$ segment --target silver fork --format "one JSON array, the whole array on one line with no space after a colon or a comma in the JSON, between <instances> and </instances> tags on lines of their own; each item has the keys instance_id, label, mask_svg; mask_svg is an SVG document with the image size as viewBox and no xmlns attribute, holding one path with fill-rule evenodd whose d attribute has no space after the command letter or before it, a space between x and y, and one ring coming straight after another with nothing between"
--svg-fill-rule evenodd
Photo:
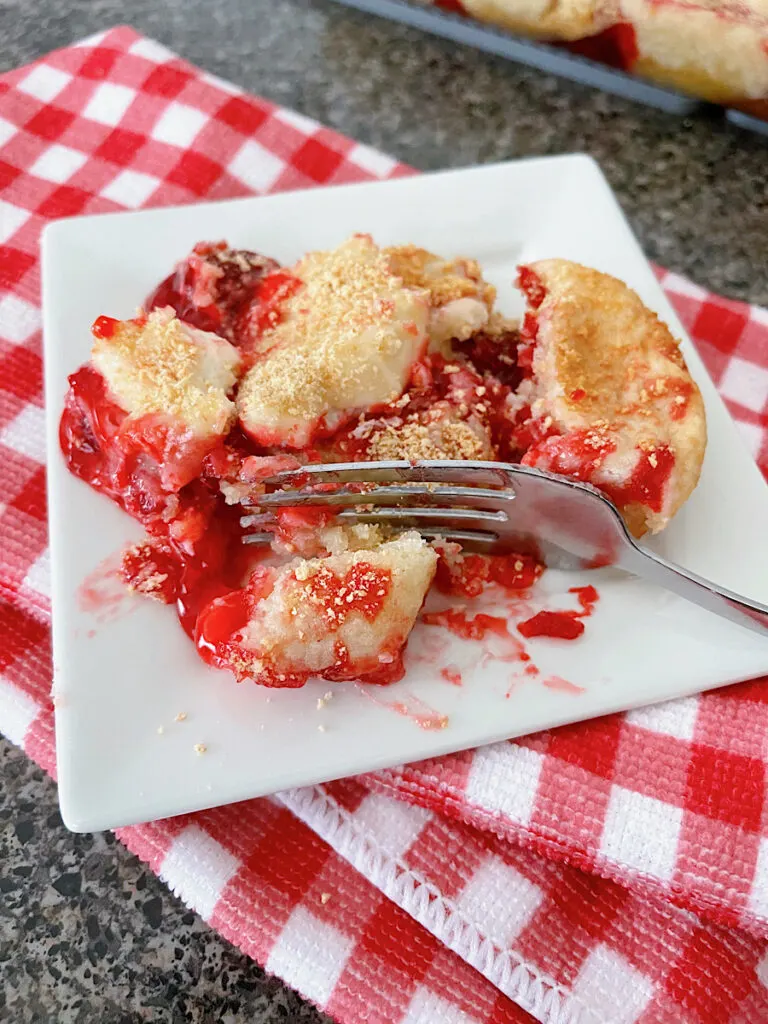
<instances>
[{"instance_id":1,"label":"silver fork","mask_svg":"<svg viewBox=\"0 0 768 1024\"><path fill-rule=\"evenodd\" d=\"M768 606L726 589L683 568L640 546L632 537L615 505L594 487L530 468L500 462L447 461L400 461L312 464L268 478L264 483L275 489L242 503L254 510L240 519L244 529L257 531L243 535L245 543L270 543L275 522L275 509L321 504L339 509L335 518L342 523L376 523L400 529L416 528L423 536L456 541L465 549L487 553L533 551L549 566L568 570L612 566L642 577L714 613L768 636ZM359 485L374 485L361 492Z\"/></svg>"}]
</instances>

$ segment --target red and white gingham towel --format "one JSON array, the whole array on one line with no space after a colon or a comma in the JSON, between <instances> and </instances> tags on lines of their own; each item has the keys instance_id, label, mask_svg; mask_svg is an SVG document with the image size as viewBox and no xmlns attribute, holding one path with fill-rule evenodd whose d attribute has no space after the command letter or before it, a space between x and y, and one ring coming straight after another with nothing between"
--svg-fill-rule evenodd
<instances>
[{"instance_id":1,"label":"red and white gingham towel","mask_svg":"<svg viewBox=\"0 0 768 1024\"><path fill-rule=\"evenodd\" d=\"M768 749L768 682L756 682L359 779L120 831L120 838L223 934L345 1024L364 1019L384 1024L498 1024L535 1018L550 1022L707 1024L768 1021L768 805L764 797ZM52 773L54 768L48 615L38 251L40 228L54 217L397 175L409 169L306 118L252 97L191 67L157 44L119 27L0 78L0 729ZM677 276L660 272L662 283L695 341L762 469L768 473L768 314L763 310L716 298Z\"/></svg>"}]
</instances>

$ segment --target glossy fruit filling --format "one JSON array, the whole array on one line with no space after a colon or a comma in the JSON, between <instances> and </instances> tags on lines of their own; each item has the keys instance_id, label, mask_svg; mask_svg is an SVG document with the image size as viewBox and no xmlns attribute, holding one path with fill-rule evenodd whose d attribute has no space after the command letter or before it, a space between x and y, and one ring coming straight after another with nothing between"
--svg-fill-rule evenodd
<instances>
[{"instance_id":1,"label":"glossy fruit filling","mask_svg":"<svg viewBox=\"0 0 768 1024\"><path fill-rule=\"evenodd\" d=\"M182 261L171 275L164 279L146 301L147 310L171 306L182 320L200 329L216 333L239 346L248 338L242 327L250 312L262 279L280 267L276 261L247 250L232 250L224 242L214 243L198 243L186 260Z\"/></svg>"},{"instance_id":2,"label":"glossy fruit filling","mask_svg":"<svg viewBox=\"0 0 768 1024\"><path fill-rule=\"evenodd\" d=\"M508 592L522 593L531 589L543 571L543 567L533 556L519 553L490 556L470 553L466 554L444 547L438 549L439 559L435 579L436 588L446 594L470 598L479 596L488 584L496 584Z\"/></svg>"},{"instance_id":3,"label":"glossy fruit filling","mask_svg":"<svg viewBox=\"0 0 768 1024\"><path fill-rule=\"evenodd\" d=\"M632 71L639 57L639 53L636 32L632 24L621 22L610 26L595 35L561 44L569 50L587 58L598 61L620 70Z\"/></svg>"},{"instance_id":4,"label":"glossy fruit filling","mask_svg":"<svg viewBox=\"0 0 768 1024\"><path fill-rule=\"evenodd\" d=\"M254 298L247 315L247 330L253 343L258 348L260 340L265 332L274 328L280 323L283 316L283 303L300 289L302 283L298 278L282 271L275 271L263 278L256 287Z\"/></svg>"},{"instance_id":5,"label":"glossy fruit filling","mask_svg":"<svg viewBox=\"0 0 768 1024\"><path fill-rule=\"evenodd\" d=\"M391 590L392 576L391 571L377 568L365 562L359 562L341 577L323 566L303 584L303 593L307 601L314 606L327 623L328 629L335 632L341 628L352 615L360 615L371 623L377 618L383 607Z\"/></svg>"}]
</instances>

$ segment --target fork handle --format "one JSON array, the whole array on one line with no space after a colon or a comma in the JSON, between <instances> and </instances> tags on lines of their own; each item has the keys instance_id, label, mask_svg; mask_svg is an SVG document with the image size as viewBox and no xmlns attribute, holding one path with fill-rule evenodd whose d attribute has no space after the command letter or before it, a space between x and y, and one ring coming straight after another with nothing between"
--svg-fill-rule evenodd
<instances>
[{"instance_id":1,"label":"fork handle","mask_svg":"<svg viewBox=\"0 0 768 1024\"><path fill-rule=\"evenodd\" d=\"M621 566L705 609L762 635L768 638L768 605L745 597L718 585L663 558L633 543L631 557Z\"/></svg>"}]
</instances>

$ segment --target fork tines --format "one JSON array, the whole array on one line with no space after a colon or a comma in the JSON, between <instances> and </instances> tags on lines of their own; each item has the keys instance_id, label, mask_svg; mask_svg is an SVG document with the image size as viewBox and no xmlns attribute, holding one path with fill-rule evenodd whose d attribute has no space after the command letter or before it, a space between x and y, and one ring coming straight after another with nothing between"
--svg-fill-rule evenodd
<instances>
[{"instance_id":1,"label":"fork tines","mask_svg":"<svg viewBox=\"0 0 768 1024\"><path fill-rule=\"evenodd\" d=\"M335 518L342 522L369 522L385 524L399 529L416 528L425 536L442 537L484 549L497 543L499 526L507 521L506 505L514 496L509 475L498 463L429 460L420 462L390 461L307 465L297 470L280 473L264 481L266 486L280 488L243 502L256 510L240 520L244 528L261 532L245 534L245 543L266 543L272 539L271 531L276 524L275 511L291 507L327 506L338 510ZM300 486L291 488L293 481Z\"/></svg>"}]
</instances>

